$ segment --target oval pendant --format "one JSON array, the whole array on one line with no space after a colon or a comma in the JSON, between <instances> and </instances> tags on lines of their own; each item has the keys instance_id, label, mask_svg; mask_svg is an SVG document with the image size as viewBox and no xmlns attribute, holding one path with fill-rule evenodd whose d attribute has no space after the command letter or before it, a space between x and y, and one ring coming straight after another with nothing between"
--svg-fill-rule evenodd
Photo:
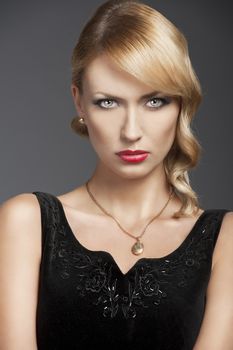
<instances>
[{"instance_id":1,"label":"oval pendant","mask_svg":"<svg viewBox=\"0 0 233 350\"><path fill-rule=\"evenodd\" d=\"M131 250L134 255L139 255L143 252L144 248L144 247L143 243L138 240L137 241L132 247Z\"/></svg>"}]
</instances>

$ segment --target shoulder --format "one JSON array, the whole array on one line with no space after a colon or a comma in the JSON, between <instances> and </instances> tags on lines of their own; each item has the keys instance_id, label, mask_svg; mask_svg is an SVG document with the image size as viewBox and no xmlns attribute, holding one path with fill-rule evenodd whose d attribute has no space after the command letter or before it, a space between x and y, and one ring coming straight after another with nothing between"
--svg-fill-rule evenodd
<instances>
[{"instance_id":1,"label":"shoulder","mask_svg":"<svg viewBox=\"0 0 233 350\"><path fill-rule=\"evenodd\" d=\"M229 210L227 210L224 214L224 216L222 222L221 229L223 229L222 232L225 232L230 229L233 229L233 211Z\"/></svg>"},{"instance_id":2,"label":"shoulder","mask_svg":"<svg viewBox=\"0 0 233 350\"><path fill-rule=\"evenodd\" d=\"M233 260L233 211L226 211L220 224L221 224L214 252L215 256L215 262L211 272L206 294L207 298L204 317L201 329L194 348L196 350L210 348L216 348L215 345L218 344L218 348L229 349L229 344L233 343L232 323L233 317L233 301L232 297L233 293L233 276L232 272Z\"/></svg>"},{"instance_id":3,"label":"shoulder","mask_svg":"<svg viewBox=\"0 0 233 350\"><path fill-rule=\"evenodd\" d=\"M214 251L213 259L214 263L213 265L217 263L226 259L230 258L229 254L230 255L232 256L232 263L233 261L233 211L229 210L229 211L223 213L222 223L221 221L217 239Z\"/></svg>"},{"instance_id":4,"label":"shoulder","mask_svg":"<svg viewBox=\"0 0 233 350\"><path fill-rule=\"evenodd\" d=\"M38 216L39 203L35 195L31 193L22 193L15 196L9 198L2 203L1 203L0 207L0 211L1 221L7 222L11 220L12 219L16 219L22 222L26 220L27 220L31 221L32 217Z\"/></svg>"},{"instance_id":5,"label":"shoulder","mask_svg":"<svg viewBox=\"0 0 233 350\"><path fill-rule=\"evenodd\" d=\"M6 344L15 349L36 349L35 323L40 272L41 252L41 236L40 211L37 199L32 193L23 193L8 199L0 205L0 255L1 259L0 268L1 299L5 302L0 304L0 323L4 324L6 332L1 332L0 348L3 349L9 348Z\"/></svg>"},{"instance_id":6,"label":"shoulder","mask_svg":"<svg viewBox=\"0 0 233 350\"><path fill-rule=\"evenodd\" d=\"M40 207L37 199L35 195L31 193L22 193L15 196L9 198L3 202L0 206L0 239L1 243L10 241L17 244L19 243L22 244L23 242L28 244L33 245L38 248L38 253L40 253L39 247L40 249L41 229L41 218Z\"/></svg>"},{"instance_id":7,"label":"shoulder","mask_svg":"<svg viewBox=\"0 0 233 350\"><path fill-rule=\"evenodd\" d=\"M233 241L233 211L229 210L230 211L223 212L223 218L220 227L220 229L218 237L218 244L220 241L224 242L222 241L226 242L228 240Z\"/></svg>"}]
</instances>

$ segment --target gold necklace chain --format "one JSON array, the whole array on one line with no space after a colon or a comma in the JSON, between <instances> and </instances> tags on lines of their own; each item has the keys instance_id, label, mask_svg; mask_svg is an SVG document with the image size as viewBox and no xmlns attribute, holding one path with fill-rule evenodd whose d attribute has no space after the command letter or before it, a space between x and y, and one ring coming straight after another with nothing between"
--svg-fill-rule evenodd
<instances>
[{"instance_id":1,"label":"gold necklace chain","mask_svg":"<svg viewBox=\"0 0 233 350\"><path fill-rule=\"evenodd\" d=\"M87 191L89 194L91 198L100 209L107 215L113 218L122 231L132 238L136 240L136 243L132 246L131 251L134 255L138 255L142 253L144 250L144 246L142 242L140 241L141 237L145 234L146 229L150 224L153 221L158 217L160 216L163 211L164 211L174 194L174 192L171 187L169 198L163 207L158 214L155 215L147 224L140 235L136 236L135 236L123 228L117 219L115 218L101 206L91 192L89 187L89 183L90 179L85 183Z\"/></svg>"}]
</instances>

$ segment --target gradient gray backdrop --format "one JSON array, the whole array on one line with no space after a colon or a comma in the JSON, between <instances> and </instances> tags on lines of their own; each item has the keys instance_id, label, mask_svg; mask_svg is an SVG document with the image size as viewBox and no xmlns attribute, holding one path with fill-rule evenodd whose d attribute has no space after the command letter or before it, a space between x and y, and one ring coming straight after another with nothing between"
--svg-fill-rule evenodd
<instances>
[{"instance_id":1,"label":"gradient gray backdrop","mask_svg":"<svg viewBox=\"0 0 233 350\"><path fill-rule=\"evenodd\" d=\"M96 156L88 140L83 139L72 131L69 124L75 112L70 90L71 70L70 61L72 50L83 26L94 11L103 1L91 0L87 1L75 0L64 1L7 0L0 3L0 74L1 79L0 90L0 145L1 167L0 202L19 193L31 192L36 190L48 192L58 195L69 191L85 182L93 172L96 162ZM164 0L166 1L144 1L168 17L185 35L188 41L191 59L203 89L204 99L193 123L193 127L204 150L199 166L190 173L192 185L199 195L202 208L229 208L233 211L233 176L232 157L233 141L232 137L233 121L232 105L233 101L232 91L233 75L232 71L233 53L232 40L233 26L231 1Z\"/></svg>"}]
</instances>

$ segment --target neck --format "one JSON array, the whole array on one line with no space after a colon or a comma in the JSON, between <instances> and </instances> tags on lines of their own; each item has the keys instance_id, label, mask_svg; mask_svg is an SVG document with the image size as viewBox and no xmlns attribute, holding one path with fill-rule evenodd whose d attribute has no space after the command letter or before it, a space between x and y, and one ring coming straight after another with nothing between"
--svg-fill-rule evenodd
<instances>
[{"instance_id":1,"label":"neck","mask_svg":"<svg viewBox=\"0 0 233 350\"><path fill-rule=\"evenodd\" d=\"M144 177L123 177L118 176L103 165L98 163L94 172L89 182L89 187L91 192L99 204L109 213L119 220L130 223L144 221L153 216L161 210L169 198L170 192L170 186L167 181L163 165L159 166L152 172ZM162 214L164 214L172 201L172 198L167 207Z\"/></svg>"}]
</instances>

